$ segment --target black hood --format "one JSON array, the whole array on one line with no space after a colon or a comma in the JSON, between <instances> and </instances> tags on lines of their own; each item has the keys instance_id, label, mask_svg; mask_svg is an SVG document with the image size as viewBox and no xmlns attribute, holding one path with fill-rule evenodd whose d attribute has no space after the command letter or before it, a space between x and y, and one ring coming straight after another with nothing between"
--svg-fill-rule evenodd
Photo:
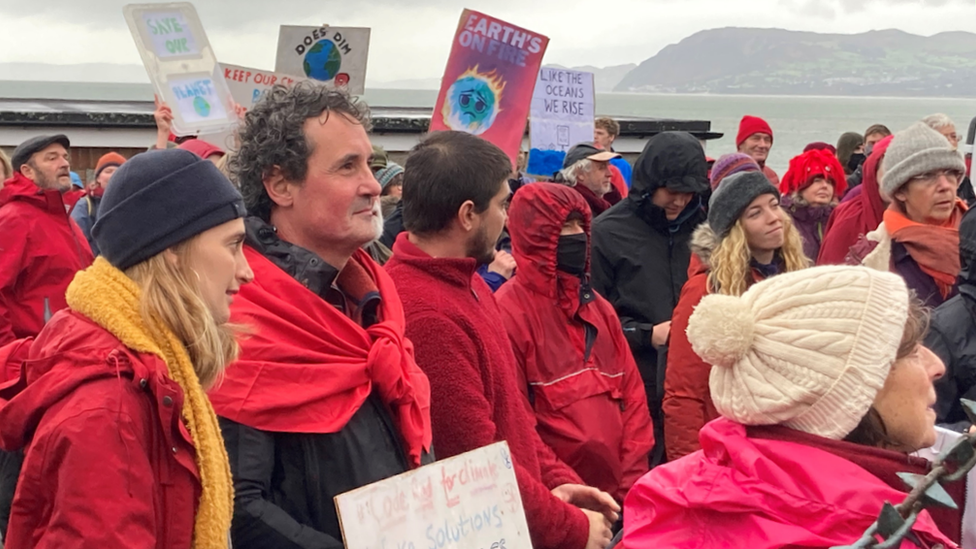
<instances>
[{"instance_id":1,"label":"black hood","mask_svg":"<svg viewBox=\"0 0 976 549\"><path fill-rule=\"evenodd\" d=\"M707 163L703 149L697 138L686 132L663 132L649 139L642 153L634 164L633 179L630 194L637 197L651 194L657 189L663 187L679 192L703 193L709 188Z\"/></svg>"},{"instance_id":2,"label":"black hood","mask_svg":"<svg viewBox=\"0 0 976 549\"><path fill-rule=\"evenodd\" d=\"M972 213L976 211L976 207L965 214L959 226L960 248L960 262L961 268L960 281L970 285L976 285L976 214Z\"/></svg>"}]
</instances>

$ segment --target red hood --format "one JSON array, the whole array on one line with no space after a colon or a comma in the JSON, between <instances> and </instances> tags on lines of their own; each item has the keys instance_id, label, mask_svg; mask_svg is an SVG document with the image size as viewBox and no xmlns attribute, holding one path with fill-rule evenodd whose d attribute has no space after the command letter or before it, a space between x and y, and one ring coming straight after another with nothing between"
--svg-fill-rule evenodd
<instances>
[{"instance_id":1,"label":"red hood","mask_svg":"<svg viewBox=\"0 0 976 549\"><path fill-rule=\"evenodd\" d=\"M216 154L224 155L225 153L221 148L208 142L198 139L190 139L181 144L177 148L189 151L206 160L210 156Z\"/></svg>"},{"instance_id":2,"label":"red hood","mask_svg":"<svg viewBox=\"0 0 976 549\"><path fill-rule=\"evenodd\" d=\"M48 208L56 211L65 212L63 194L56 190L42 190L31 180L17 172L13 177L6 180L3 187L0 191L0 206L16 201L26 201L43 208Z\"/></svg>"},{"instance_id":3,"label":"red hood","mask_svg":"<svg viewBox=\"0 0 976 549\"><path fill-rule=\"evenodd\" d=\"M561 228L574 211L582 216L584 231L589 241L591 232L591 212L583 197L573 189L560 184L539 182L522 187L514 197L509 211L508 228L512 241L513 255L518 265L517 278L538 293L554 298L561 294L559 286L577 288L579 278L557 270L557 249ZM590 256L588 252L586 270L589 271Z\"/></svg>"},{"instance_id":4,"label":"red hood","mask_svg":"<svg viewBox=\"0 0 976 549\"><path fill-rule=\"evenodd\" d=\"M0 392L0 447L10 452L25 447L47 410L87 382L108 377L132 378L136 367L146 369L145 363L153 364L157 361L135 361L124 346L111 334L79 314L66 309L55 314L30 348L28 358L24 361L20 379L16 385L7 384ZM148 371L137 373L142 378L150 376Z\"/></svg>"},{"instance_id":5,"label":"red hood","mask_svg":"<svg viewBox=\"0 0 976 549\"><path fill-rule=\"evenodd\" d=\"M862 235L877 229L882 220L885 207L881 197L879 183L877 179L877 170L882 161L893 138L889 136L876 143L871 154L866 161L863 167L862 188L862 203L865 207L862 219Z\"/></svg>"},{"instance_id":6,"label":"red hood","mask_svg":"<svg viewBox=\"0 0 976 549\"><path fill-rule=\"evenodd\" d=\"M892 488L854 463L817 447L793 442L748 437L744 426L723 418L709 423L700 432L702 450L653 470L636 484L625 501L625 547L714 547L716 539L737 540L736 545L758 549L788 546L821 547L847 545L856 541L875 520L885 501L902 502L907 494ZM928 514L923 512L914 528L915 533L925 533L924 538L953 547L952 542L940 533ZM702 544L702 524L709 524L709 538L714 544Z\"/></svg>"}]
</instances>

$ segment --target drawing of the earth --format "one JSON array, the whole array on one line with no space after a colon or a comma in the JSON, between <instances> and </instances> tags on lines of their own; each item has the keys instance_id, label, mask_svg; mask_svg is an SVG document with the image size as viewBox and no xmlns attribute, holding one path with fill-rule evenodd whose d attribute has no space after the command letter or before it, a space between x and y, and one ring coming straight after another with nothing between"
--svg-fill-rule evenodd
<instances>
[{"instance_id":1,"label":"drawing of the earth","mask_svg":"<svg viewBox=\"0 0 976 549\"><path fill-rule=\"evenodd\" d=\"M448 89L442 109L442 114L446 125L451 129L480 135L491 127L501 110L501 100L505 82L495 75L494 71L487 73L480 73L477 66L464 72Z\"/></svg>"},{"instance_id":2,"label":"drawing of the earth","mask_svg":"<svg viewBox=\"0 0 976 549\"><path fill-rule=\"evenodd\" d=\"M200 116L205 118L209 116L211 110L211 106L202 96L196 96L193 101L193 107L196 113Z\"/></svg>"},{"instance_id":3,"label":"drawing of the earth","mask_svg":"<svg viewBox=\"0 0 976 549\"><path fill-rule=\"evenodd\" d=\"M331 40L324 39L319 41L308 50L305 56L303 64L304 71L307 76L313 79L323 81L330 81L338 74L341 67L342 57L341 53Z\"/></svg>"}]
</instances>

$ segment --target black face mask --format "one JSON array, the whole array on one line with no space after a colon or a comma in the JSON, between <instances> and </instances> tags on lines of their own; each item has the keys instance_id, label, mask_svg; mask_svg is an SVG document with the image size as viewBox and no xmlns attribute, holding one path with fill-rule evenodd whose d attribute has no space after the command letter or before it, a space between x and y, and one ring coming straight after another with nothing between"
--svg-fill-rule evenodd
<instances>
[{"instance_id":1,"label":"black face mask","mask_svg":"<svg viewBox=\"0 0 976 549\"><path fill-rule=\"evenodd\" d=\"M857 170L857 169L866 159L866 155L862 153L853 153L850 158L847 166L852 172Z\"/></svg>"},{"instance_id":2,"label":"black face mask","mask_svg":"<svg viewBox=\"0 0 976 549\"><path fill-rule=\"evenodd\" d=\"M585 274L588 246L587 234L576 234L574 235L564 235L559 237L557 248L557 269L564 272L579 276Z\"/></svg>"}]
</instances>

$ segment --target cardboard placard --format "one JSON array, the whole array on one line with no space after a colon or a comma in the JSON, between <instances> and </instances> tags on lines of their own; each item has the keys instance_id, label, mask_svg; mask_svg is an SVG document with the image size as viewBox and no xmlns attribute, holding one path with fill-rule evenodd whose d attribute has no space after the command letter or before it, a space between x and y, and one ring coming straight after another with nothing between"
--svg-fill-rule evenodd
<instances>
[{"instance_id":1,"label":"cardboard placard","mask_svg":"<svg viewBox=\"0 0 976 549\"><path fill-rule=\"evenodd\" d=\"M365 88L365 81L370 35L370 28L334 27L327 26L317 27L281 25L279 32L279 37L275 68L275 72L300 76L328 83L338 88L346 88L351 95L363 95Z\"/></svg>"},{"instance_id":2,"label":"cardboard placard","mask_svg":"<svg viewBox=\"0 0 976 549\"><path fill-rule=\"evenodd\" d=\"M337 496L335 499L346 549L513 549L532 548L509 446L503 441L432 464Z\"/></svg>"},{"instance_id":3,"label":"cardboard placard","mask_svg":"<svg viewBox=\"0 0 976 549\"><path fill-rule=\"evenodd\" d=\"M431 121L430 130L456 130L478 135L500 147L512 160L514 166L525 130L529 108L536 79L549 39L541 35L474 11L465 9L461 16Z\"/></svg>"},{"instance_id":4,"label":"cardboard placard","mask_svg":"<svg viewBox=\"0 0 976 549\"><path fill-rule=\"evenodd\" d=\"M235 102L246 110L250 109L262 96L268 90L275 84L290 86L296 82L307 79L285 74L223 63L220 63L221 70Z\"/></svg>"},{"instance_id":5,"label":"cardboard placard","mask_svg":"<svg viewBox=\"0 0 976 549\"><path fill-rule=\"evenodd\" d=\"M158 97L169 105L174 113L172 132L179 136L217 133L235 127L238 123L233 107L229 90L195 9L191 3L131 4L124 7L123 12L145 67Z\"/></svg>"},{"instance_id":6,"label":"cardboard placard","mask_svg":"<svg viewBox=\"0 0 976 549\"><path fill-rule=\"evenodd\" d=\"M554 67L542 67L539 72L532 99L530 119L530 152L526 171L530 174L549 177L562 168L562 163L568 149L579 142L593 142L595 108L594 77L592 73Z\"/></svg>"}]
</instances>

